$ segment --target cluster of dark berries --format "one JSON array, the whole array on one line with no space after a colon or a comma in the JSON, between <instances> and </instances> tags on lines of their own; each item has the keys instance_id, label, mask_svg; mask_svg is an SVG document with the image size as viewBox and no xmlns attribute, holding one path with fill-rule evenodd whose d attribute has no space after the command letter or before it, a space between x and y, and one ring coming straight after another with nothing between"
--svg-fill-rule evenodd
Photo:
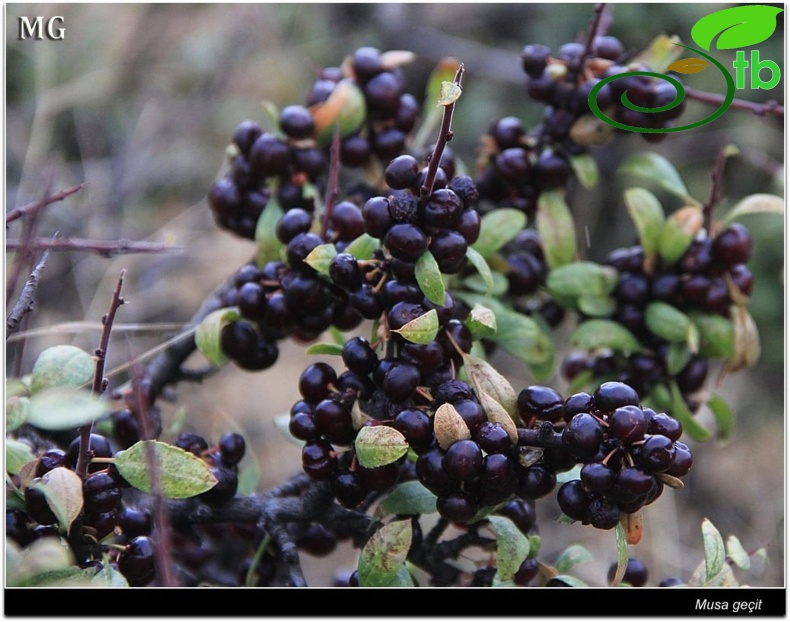
<instances>
[{"instance_id":1,"label":"cluster of dark berries","mask_svg":"<svg viewBox=\"0 0 790 622\"><path fill-rule=\"evenodd\" d=\"M87 473L82 482L82 511L76 524L94 546L84 546L78 563L85 568L100 565L103 554L109 554L111 562L132 586L146 585L154 576L153 546L150 538L152 525L150 512L124 500L123 491L129 486L112 464L93 462L88 465ZM69 443L66 450L55 448L45 450L37 459L34 476L23 488L25 508L6 511L6 535L22 547L41 537L61 537L57 518L41 489L36 485L43 476L57 468L76 469L82 438L78 436ZM89 458L111 458L114 452L110 440L104 435L93 433L90 437ZM115 546L104 545L108 538L112 539Z\"/></svg>"},{"instance_id":2,"label":"cluster of dark berries","mask_svg":"<svg viewBox=\"0 0 790 622\"><path fill-rule=\"evenodd\" d=\"M215 221L220 227L246 239L254 239L258 218L273 197L284 211L297 206L312 213L315 207L313 197L305 191L307 182L319 185L327 167L327 156L315 143L313 136L316 127L311 113L304 105L289 105L279 113L279 132L265 131L254 121L246 120L239 124L233 135L228 157L230 170L212 185L208 193L207 200Z\"/></svg>"},{"instance_id":3,"label":"cluster of dark berries","mask_svg":"<svg viewBox=\"0 0 790 622\"><path fill-rule=\"evenodd\" d=\"M547 105L542 134L561 144L570 153L581 153L589 146L606 140L607 135L575 123L581 116L590 113L588 98L594 87L603 79L631 72L651 72L650 68L639 62L629 62L622 44L618 38L610 35L601 35L594 38L589 50L584 43L572 42L560 45L555 56L549 47L539 44L527 45L521 52L522 67L527 76L527 93L532 98ZM678 93L670 82L651 76L622 76L605 84L598 91L596 100L599 107L609 118L626 125L649 129L661 129L669 127L682 113L685 107L682 102L666 110L652 113L633 110L622 103L623 94L635 106L646 108L658 108L672 104ZM640 133L646 140L655 141L665 137L666 133Z\"/></svg>"},{"instance_id":4,"label":"cluster of dark berries","mask_svg":"<svg viewBox=\"0 0 790 622\"><path fill-rule=\"evenodd\" d=\"M732 223L712 238L703 232L693 240L681 258L673 265L658 265L646 270L644 250L639 246L618 248L608 255L605 263L618 270L619 278L613 294L616 306L611 318L628 329L641 342L649 346L651 350L627 355L608 352L589 356L574 351L563 364L563 373L569 381L582 371L591 370L596 378L610 377L619 379L634 387L641 396L647 396L655 385L671 380L675 382L689 405L694 407L693 394L704 386L709 368L708 358L692 354L685 366L673 376L667 369L669 342L652 333L645 322L645 310L648 304L656 301L669 304L684 312L696 311L729 317L731 306L749 298L752 290L753 276L746 264L751 254L751 238L747 229L739 223Z\"/></svg>"},{"instance_id":5,"label":"cluster of dark berries","mask_svg":"<svg viewBox=\"0 0 790 622\"><path fill-rule=\"evenodd\" d=\"M198 434L190 432L181 432L173 442L174 446L191 453L207 462L218 483L197 497L207 504L216 506L221 505L234 497L238 487L238 466L246 452L246 443L242 435L234 432L228 432L223 434L215 445L210 446L204 437Z\"/></svg>"},{"instance_id":6,"label":"cluster of dark berries","mask_svg":"<svg viewBox=\"0 0 790 622\"><path fill-rule=\"evenodd\" d=\"M570 396L562 404L562 414L565 424L561 433L562 445L582 466L579 479L568 481L558 489L557 498L561 511L570 518L600 529L612 529L618 524L621 513L630 514L655 501L662 493L666 482L672 484L687 474L693 464L690 448L680 440L682 425L669 415L641 406L638 394L632 387L620 382L605 382L592 395L582 392Z\"/></svg>"},{"instance_id":7,"label":"cluster of dark berries","mask_svg":"<svg viewBox=\"0 0 790 622\"><path fill-rule=\"evenodd\" d=\"M414 96L406 92L404 76L399 66L402 62L411 60L402 54L383 53L372 47L360 47L349 56L341 67L329 67L322 70L311 88L306 104L312 109L327 102L332 103L332 97L342 98L344 82L349 81L363 93L365 106L365 118L360 128L342 139L340 145L341 164L352 168L363 167L375 159L385 164L405 151L408 134L414 129L419 113L419 106ZM338 106L346 103L339 101Z\"/></svg>"},{"instance_id":8,"label":"cluster of dark berries","mask_svg":"<svg viewBox=\"0 0 790 622\"><path fill-rule=\"evenodd\" d=\"M546 190L564 187L573 173L567 153L552 142L544 142L533 133L528 134L523 122L517 117L509 116L494 120L482 138L475 181L479 190L481 202L497 207L510 207L522 210L529 216L534 215L540 193Z\"/></svg>"},{"instance_id":9,"label":"cluster of dark berries","mask_svg":"<svg viewBox=\"0 0 790 622\"><path fill-rule=\"evenodd\" d=\"M387 196L372 196L363 206L365 230L368 235L381 240L391 257L412 266L426 251L431 252L444 274L458 273L465 265L467 247L477 240L480 230L480 216L475 207L478 196L477 188L470 177L454 175L454 163L452 158L442 158L433 181L428 178L428 168L411 155L402 155L391 160L385 170L385 182L394 191ZM422 190L426 184L432 185L429 191Z\"/></svg>"}]
</instances>

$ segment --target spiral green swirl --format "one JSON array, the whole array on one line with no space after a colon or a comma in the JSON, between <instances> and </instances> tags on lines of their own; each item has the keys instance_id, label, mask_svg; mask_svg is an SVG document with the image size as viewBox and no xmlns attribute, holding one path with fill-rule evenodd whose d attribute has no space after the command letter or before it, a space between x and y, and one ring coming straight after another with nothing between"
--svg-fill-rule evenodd
<instances>
[{"instance_id":1,"label":"spiral green swirl","mask_svg":"<svg viewBox=\"0 0 790 622\"><path fill-rule=\"evenodd\" d=\"M681 47L698 54L713 64L725 78L727 85L727 90L725 98L717 110L700 121L681 126L662 128L642 128L621 123L607 117L597 104L597 96L600 90L608 83L628 76L648 76L668 81L675 87L677 94L674 100L667 105L653 108L636 106L628 100L626 91L621 99L623 105L632 110L647 113L657 113L672 109L681 103L685 97L685 91L681 83L673 77L654 72L637 71L614 75L603 79L594 86L588 95L588 103L594 116L619 129L643 133L672 133L692 129L707 124L724 114L731 104L735 95L735 84L731 75L721 63L702 51L679 44L675 44Z\"/></svg>"}]
</instances>

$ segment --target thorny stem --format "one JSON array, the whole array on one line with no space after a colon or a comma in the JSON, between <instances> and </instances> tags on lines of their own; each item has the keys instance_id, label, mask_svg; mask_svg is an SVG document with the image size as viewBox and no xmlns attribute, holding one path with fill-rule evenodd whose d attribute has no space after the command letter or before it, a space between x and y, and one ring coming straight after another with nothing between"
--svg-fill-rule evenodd
<instances>
[{"instance_id":1,"label":"thorny stem","mask_svg":"<svg viewBox=\"0 0 790 622\"><path fill-rule=\"evenodd\" d=\"M761 103L751 102L739 99L733 99L730 108L751 112L759 116L772 115L780 117L784 117L784 107L776 102L772 101ZM691 99L710 105L720 106L725 99L725 95L716 94L685 87L685 95Z\"/></svg>"},{"instance_id":2,"label":"thorny stem","mask_svg":"<svg viewBox=\"0 0 790 622\"><path fill-rule=\"evenodd\" d=\"M54 202L60 201L68 197L82 189L88 184L84 183L65 189L60 192L50 196L45 199L31 203L22 207L16 208L7 213L6 220L7 225L29 213L35 212L39 209Z\"/></svg>"},{"instance_id":3,"label":"thorny stem","mask_svg":"<svg viewBox=\"0 0 790 622\"><path fill-rule=\"evenodd\" d=\"M578 71L582 69L586 60L592 53L593 44L596 36L598 35L601 20L606 4L604 3L597 3L595 7L583 53L581 55L578 59L575 69Z\"/></svg>"},{"instance_id":4,"label":"thorny stem","mask_svg":"<svg viewBox=\"0 0 790 622\"><path fill-rule=\"evenodd\" d=\"M156 253L183 250L183 247L155 243L137 242L126 240L103 241L78 238L64 238L44 239L39 238L31 240L27 243L19 239L10 239L6 241L6 248L14 250L24 248L32 250L71 251L82 251L93 252L108 258L116 255L132 253Z\"/></svg>"},{"instance_id":5,"label":"thorny stem","mask_svg":"<svg viewBox=\"0 0 790 622\"><path fill-rule=\"evenodd\" d=\"M104 374L107 351L109 346L113 322L117 311L125 302L121 295L126 270L122 270L114 292L108 313L102 319L103 327L99 346L94 353L96 360L92 389L93 394L100 396L106 388L106 381ZM77 463L75 470L76 474L82 478L86 476L89 458L92 424L87 424L80 429L80 446Z\"/></svg>"},{"instance_id":6,"label":"thorny stem","mask_svg":"<svg viewBox=\"0 0 790 622\"><path fill-rule=\"evenodd\" d=\"M446 105L444 111L440 130L436 145L429 158L428 167L428 171L424 182L420 189L420 197L421 201L426 201L432 192L435 179L440 163L442 154L447 144L453 137L453 133L451 127L455 102ZM462 62L458 68L453 82L460 87L462 78L464 71L464 66Z\"/></svg>"}]
</instances>

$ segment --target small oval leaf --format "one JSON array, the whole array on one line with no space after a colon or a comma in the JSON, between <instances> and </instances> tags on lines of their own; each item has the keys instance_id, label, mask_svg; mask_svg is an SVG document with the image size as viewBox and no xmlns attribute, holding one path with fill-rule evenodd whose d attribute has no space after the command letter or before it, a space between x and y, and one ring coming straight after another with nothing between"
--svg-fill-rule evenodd
<instances>
[{"instance_id":1,"label":"small oval leaf","mask_svg":"<svg viewBox=\"0 0 790 622\"><path fill-rule=\"evenodd\" d=\"M365 97L360 87L352 79L342 79L335 87L327 99L311 107L311 111L315 126L315 136L320 146L324 147L331 144L336 124L339 128L340 138L344 138L358 131L365 119L367 111Z\"/></svg>"},{"instance_id":2,"label":"small oval leaf","mask_svg":"<svg viewBox=\"0 0 790 622\"><path fill-rule=\"evenodd\" d=\"M695 203L697 202L691 198L683 181L674 165L664 156L654 152L631 155L627 157L618 169L618 174L630 174L651 182L679 197Z\"/></svg>"},{"instance_id":3,"label":"small oval leaf","mask_svg":"<svg viewBox=\"0 0 790 622\"><path fill-rule=\"evenodd\" d=\"M335 355L339 356L342 355L343 347L341 344L331 343L319 343L309 346L304 352L309 355Z\"/></svg>"},{"instance_id":4,"label":"small oval leaf","mask_svg":"<svg viewBox=\"0 0 790 622\"><path fill-rule=\"evenodd\" d=\"M503 516L489 516L488 520L496 535L497 549L497 575L501 581L511 580L530 552L530 543L528 539L516 526L511 519Z\"/></svg>"},{"instance_id":5,"label":"small oval leaf","mask_svg":"<svg viewBox=\"0 0 790 622\"><path fill-rule=\"evenodd\" d=\"M705 518L702 524L703 547L705 559L705 570L706 580L709 581L719 574L726 562L726 548L722 536L718 530L709 519Z\"/></svg>"},{"instance_id":6,"label":"small oval leaf","mask_svg":"<svg viewBox=\"0 0 790 622\"><path fill-rule=\"evenodd\" d=\"M475 304L471 310L465 323L471 332L474 341L481 339L494 337L497 330L496 317L492 310L479 304Z\"/></svg>"},{"instance_id":7,"label":"small oval leaf","mask_svg":"<svg viewBox=\"0 0 790 622\"><path fill-rule=\"evenodd\" d=\"M482 216L479 237L472 246L483 258L488 258L516 236L527 225L527 216L523 211L513 208L504 207L495 209Z\"/></svg>"},{"instance_id":8,"label":"small oval leaf","mask_svg":"<svg viewBox=\"0 0 790 622\"><path fill-rule=\"evenodd\" d=\"M344 251L359 260L368 260L372 258L373 254L380 246L380 241L365 233L364 233L348 244Z\"/></svg>"},{"instance_id":9,"label":"small oval leaf","mask_svg":"<svg viewBox=\"0 0 790 622\"><path fill-rule=\"evenodd\" d=\"M81 389L70 387L54 387L37 392L30 399L27 422L39 428L49 430L66 430L93 422L112 411L110 403L95 396L86 389Z\"/></svg>"},{"instance_id":10,"label":"small oval leaf","mask_svg":"<svg viewBox=\"0 0 790 622\"><path fill-rule=\"evenodd\" d=\"M412 539L412 529L410 520L395 520L383 526L373 534L361 551L358 564L359 584L363 587L384 587L389 585L399 572L406 560Z\"/></svg>"},{"instance_id":11,"label":"small oval leaf","mask_svg":"<svg viewBox=\"0 0 790 622\"><path fill-rule=\"evenodd\" d=\"M80 514L83 506L83 491L81 478L72 470L65 467L56 467L42 476L38 482L34 483L31 487L39 489L44 495L50 508L58 520L60 531L67 534L72 524Z\"/></svg>"},{"instance_id":12,"label":"small oval leaf","mask_svg":"<svg viewBox=\"0 0 790 622\"><path fill-rule=\"evenodd\" d=\"M673 264L679 260L687 250L695 236L702 228L704 221L702 210L696 206L686 206L674 212L664 223L659 237L658 248L661 258L668 264Z\"/></svg>"},{"instance_id":13,"label":"small oval leaf","mask_svg":"<svg viewBox=\"0 0 790 622\"><path fill-rule=\"evenodd\" d=\"M571 156L570 161L573 171L583 187L587 189L592 189L597 185L599 174L598 166L596 160L589 154L585 153L583 154ZM596 128L601 127L600 120L596 118L590 122L595 123ZM612 127L607 124L605 126Z\"/></svg>"},{"instance_id":14,"label":"small oval leaf","mask_svg":"<svg viewBox=\"0 0 790 622\"><path fill-rule=\"evenodd\" d=\"M724 219L724 223L728 223L744 215L757 214L771 214L784 215L784 199L776 195L756 193L743 198L731 208Z\"/></svg>"},{"instance_id":15,"label":"small oval leaf","mask_svg":"<svg viewBox=\"0 0 790 622\"><path fill-rule=\"evenodd\" d=\"M638 339L626 328L615 321L603 319L592 319L580 323L574 330L569 338L571 344L581 349L592 350L600 348L608 348L626 354L630 354L641 350L641 345Z\"/></svg>"},{"instance_id":16,"label":"small oval leaf","mask_svg":"<svg viewBox=\"0 0 790 622\"><path fill-rule=\"evenodd\" d=\"M557 572L561 574L566 574L572 570L577 564L593 561L594 557L586 547L577 544L570 546L560 553L555 562L554 567Z\"/></svg>"},{"instance_id":17,"label":"small oval leaf","mask_svg":"<svg viewBox=\"0 0 790 622\"><path fill-rule=\"evenodd\" d=\"M536 216L536 227L540 235L547 264L553 269L566 265L575 259L577 252L576 248L577 244L574 220L569 207L562 193L558 191L544 191L539 195Z\"/></svg>"},{"instance_id":18,"label":"small oval leaf","mask_svg":"<svg viewBox=\"0 0 790 622\"><path fill-rule=\"evenodd\" d=\"M413 343L420 344L427 344L433 341L438 333L439 327L438 313L434 308L424 314L410 321L399 329L390 331L400 335L407 340Z\"/></svg>"},{"instance_id":19,"label":"small oval leaf","mask_svg":"<svg viewBox=\"0 0 790 622\"><path fill-rule=\"evenodd\" d=\"M445 302L445 287L440 269L436 260L431 252L425 251L415 263L415 277L422 293L432 302L437 305L443 306Z\"/></svg>"},{"instance_id":20,"label":"small oval leaf","mask_svg":"<svg viewBox=\"0 0 790 622\"><path fill-rule=\"evenodd\" d=\"M606 296L614 290L618 280L618 273L613 267L599 264L591 261L576 261L551 270L547 278L546 286L555 297L572 300L581 297Z\"/></svg>"},{"instance_id":21,"label":"small oval leaf","mask_svg":"<svg viewBox=\"0 0 790 622\"><path fill-rule=\"evenodd\" d=\"M211 312L204 318L197 327L195 334L195 343L197 348L204 357L214 366L219 366L226 362L227 358L222 351L220 343L221 331L224 326L239 319L240 313L236 307L228 307Z\"/></svg>"},{"instance_id":22,"label":"small oval leaf","mask_svg":"<svg viewBox=\"0 0 790 622\"><path fill-rule=\"evenodd\" d=\"M93 378L95 371L95 358L79 348L71 345L58 345L43 350L37 358L33 366L30 383L30 390L32 394L51 387L78 387L88 384Z\"/></svg>"},{"instance_id":23,"label":"small oval leaf","mask_svg":"<svg viewBox=\"0 0 790 622\"><path fill-rule=\"evenodd\" d=\"M267 202L256 224L255 239L257 246L256 261L258 266L262 268L267 262L280 259L284 246L276 236L276 227L277 223L283 215L283 210L279 202L275 196L271 196Z\"/></svg>"},{"instance_id":24,"label":"small oval leaf","mask_svg":"<svg viewBox=\"0 0 790 622\"><path fill-rule=\"evenodd\" d=\"M653 301L646 306L644 312L644 322L648 329L655 335L673 343L681 343L687 341L690 328L693 324L687 315L674 306L660 301Z\"/></svg>"},{"instance_id":25,"label":"small oval leaf","mask_svg":"<svg viewBox=\"0 0 790 622\"><path fill-rule=\"evenodd\" d=\"M733 437L735 429L735 413L723 397L716 395L712 395L709 399L706 404L713 414L717 429L717 436L719 440L725 443L729 441Z\"/></svg>"},{"instance_id":26,"label":"small oval leaf","mask_svg":"<svg viewBox=\"0 0 790 622\"><path fill-rule=\"evenodd\" d=\"M481 399L485 396L492 399L505 410L514 423L518 421L517 404L517 394L508 380L492 365L483 359L464 353L463 360L464 367L470 379L475 394Z\"/></svg>"},{"instance_id":27,"label":"small oval leaf","mask_svg":"<svg viewBox=\"0 0 790 622\"><path fill-rule=\"evenodd\" d=\"M440 88L438 106L447 106L456 102L460 97L462 93L462 90L460 86L454 82L448 81L442 81Z\"/></svg>"},{"instance_id":28,"label":"small oval leaf","mask_svg":"<svg viewBox=\"0 0 790 622\"><path fill-rule=\"evenodd\" d=\"M402 433L394 428L384 425L364 426L358 432L354 443L356 456L362 466L368 468L374 468L393 463L408 452L409 445Z\"/></svg>"},{"instance_id":29,"label":"small oval leaf","mask_svg":"<svg viewBox=\"0 0 790 622\"><path fill-rule=\"evenodd\" d=\"M733 355L734 349L734 328L731 320L716 314L707 314L699 312L691 312L690 316L698 330L700 337L699 354L709 358L727 358Z\"/></svg>"},{"instance_id":30,"label":"small oval leaf","mask_svg":"<svg viewBox=\"0 0 790 622\"><path fill-rule=\"evenodd\" d=\"M405 515L422 515L435 513L437 497L417 480L410 480L396 485L388 495L381 502L380 509L384 514Z\"/></svg>"},{"instance_id":31,"label":"small oval leaf","mask_svg":"<svg viewBox=\"0 0 790 622\"><path fill-rule=\"evenodd\" d=\"M666 71L671 71L683 74L692 74L700 72L707 68L709 64L706 60L699 58L683 58L673 62L667 67Z\"/></svg>"},{"instance_id":32,"label":"small oval leaf","mask_svg":"<svg viewBox=\"0 0 790 622\"><path fill-rule=\"evenodd\" d=\"M434 431L437 442L440 447L445 450L451 445L458 440L464 440L471 439L471 432L465 421L452 404L446 403L439 406L434 413Z\"/></svg>"},{"instance_id":33,"label":"small oval leaf","mask_svg":"<svg viewBox=\"0 0 790 622\"><path fill-rule=\"evenodd\" d=\"M317 272L324 276L329 277L329 266L332 260L337 254L337 250L334 244L330 243L326 243L317 246L305 257L304 261Z\"/></svg>"},{"instance_id":34,"label":"small oval leaf","mask_svg":"<svg viewBox=\"0 0 790 622\"><path fill-rule=\"evenodd\" d=\"M491 295L494 288L493 274L490 267L483 256L473 248L471 246L467 248L466 257L475 268L485 284L485 295Z\"/></svg>"},{"instance_id":35,"label":"small oval leaf","mask_svg":"<svg viewBox=\"0 0 790 622\"><path fill-rule=\"evenodd\" d=\"M163 442L162 441L139 441L130 447L115 454L114 464L124 479L137 489L149 493L153 492L151 473L151 460L155 461L156 472L158 476L160 492L165 497L171 499L189 498L207 491L217 483L216 477L211 473L208 463L191 453Z\"/></svg>"},{"instance_id":36,"label":"small oval leaf","mask_svg":"<svg viewBox=\"0 0 790 622\"><path fill-rule=\"evenodd\" d=\"M646 258L651 258L656 254L663 225L665 220L664 209L656 196L647 190L640 188L630 188L625 191L624 196L628 212L636 227Z\"/></svg>"},{"instance_id":37,"label":"small oval leaf","mask_svg":"<svg viewBox=\"0 0 790 622\"><path fill-rule=\"evenodd\" d=\"M19 472L25 464L35 460L35 456L32 451L31 447L26 443L9 438L6 438L5 445L5 455L6 473L15 474Z\"/></svg>"},{"instance_id":38,"label":"small oval leaf","mask_svg":"<svg viewBox=\"0 0 790 622\"><path fill-rule=\"evenodd\" d=\"M27 421L29 415L30 403L30 398L25 396L15 396L7 397L5 407L5 412L6 432L10 432L16 430Z\"/></svg>"}]
</instances>

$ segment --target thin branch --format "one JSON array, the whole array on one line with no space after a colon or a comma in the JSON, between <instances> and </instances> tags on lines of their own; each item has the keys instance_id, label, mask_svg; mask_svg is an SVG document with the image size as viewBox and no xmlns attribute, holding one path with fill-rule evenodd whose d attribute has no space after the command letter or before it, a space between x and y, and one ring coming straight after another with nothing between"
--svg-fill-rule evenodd
<instances>
[{"instance_id":1,"label":"thin branch","mask_svg":"<svg viewBox=\"0 0 790 622\"><path fill-rule=\"evenodd\" d=\"M443 114L442 122L436 145L430 156L428 164L428 171L424 182L420 189L420 199L425 202L432 193L435 179L440 163L442 154L447 144L453 137L453 133L451 127L455 101L446 105ZM453 82L460 87L462 78L464 71L464 66L462 62L458 68Z\"/></svg>"},{"instance_id":2,"label":"thin branch","mask_svg":"<svg viewBox=\"0 0 790 622\"><path fill-rule=\"evenodd\" d=\"M106 388L106 380L104 376L105 362L115 316L118 310L125 302L121 295L126 270L122 270L112 297L109 312L102 318L103 328L99 345L95 352L96 361L92 389L93 394L100 396ZM77 463L75 470L76 474L82 478L86 477L89 461L92 424L88 424L80 427L80 445Z\"/></svg>"},{"instance_id":3,"label":"thin branch","mask_svg":"<svg viewBox=\"0 0 790 622\"><path fill-rule=\"evenodd\" d=\"M26 215L26 214L35 212L45 206L55 202L61 201L84 188L88 184L84 183L63 190L42 200L34 202L19 208L15 208L6 214L6 225Z\"/></svg>"},{"instance_id":4,"label":"thin branch","mask_svg":"<svg viewBox=\"0 0 790 622\"><path fill-rule=\"evenodd\" d=\"M751 112L758 116L773 115L779 117L784 117L784 107L775 101L771 101L763 103L750 102L745 100L737 99L733 99L730 108ZM725 96L723 95L701 91L691 88L685 86L685 93L687 97L705 104L719 106L723 103Z\"/></svg>"},{"instance_id":5,"label":"thin branch","mask_svg":"<svg viewBox=\"0 0 790 622\"><path fill-rule=\"evenodd\" d=\"M74 251L93 252L107 258L121 254L138 253L157 253L181 251L183 247L157 243L137 242L127 240L103 241L80 238L66 238L44 239L36 238L28 242L18 239L10 239L6 241L6 249L13 250L27 247L31 250Z\"/></svg>"},{"instance_id":6,"label":"thin branch","mask_svg":"<svg viewBox=\"0 0 790 622\"><path fill-rule=\"evenodd\" d=\"M605 7L605 3L597 3L595 7L583 53L581 55L578 59L574 68L577 72L582 69L587 58L591 55L595 38L598 34L601 20Z\"/></svg>"},{"instance_id":7,"label":"thin branch","mask_svg":"<svg viewBox=\"0 0 790 622\"><path fill-rule=\"evenodd\" d=\"M7 335L14 333L19 327L20 321L24 315L32 311L34 306L33 298L38 285L49 254L46 250L42 255L38 263L32 272L11 312L7 318Z\"/></svg>"}]
</instances>

